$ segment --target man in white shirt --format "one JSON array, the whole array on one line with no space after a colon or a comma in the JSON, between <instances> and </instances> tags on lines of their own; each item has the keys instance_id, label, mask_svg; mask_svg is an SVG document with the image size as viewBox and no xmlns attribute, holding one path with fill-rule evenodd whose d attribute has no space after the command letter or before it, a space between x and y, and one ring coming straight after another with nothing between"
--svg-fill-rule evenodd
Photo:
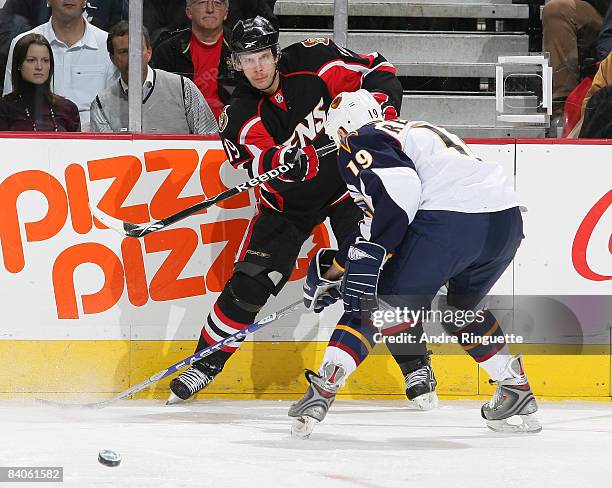
<instances>
[{"instance_id":1,"label":"man in white shirt","mask_svg":"<svg viewBox=\"0 0 612 488\"><path fill-rule=\"evenodd\" d=\"M89 130L90 104L97 94L119 77L117 71L105 52L107 33L86 21L83 16L86 0L48 0L53 15L48 22L18 36L11 42L5 74L4 91L5 95L12 91L11 75L13 50L16 43L20 38L29 33L38 33L46 37L52 47L55 63L54 76L52 88L55 93L71 100L78 106L83 130Z\"/></svg>"}]
</instances>

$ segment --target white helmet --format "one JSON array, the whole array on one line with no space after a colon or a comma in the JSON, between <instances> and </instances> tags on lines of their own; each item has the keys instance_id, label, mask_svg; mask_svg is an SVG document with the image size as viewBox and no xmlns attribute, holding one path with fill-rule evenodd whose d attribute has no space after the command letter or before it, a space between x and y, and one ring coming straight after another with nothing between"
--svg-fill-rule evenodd
<instances>
[{"instance_id":1,"label":"white helmet","mask_svg":"<svg viewBox=\"0 0 612 488\"><path fill-rule=\"evenodd\" d=\"M352 92L344 92L337 95L330 105L327 114L327 118L324 128L327 135L338 145L340 144L340 137L337 132L341 128L348 133L357 129L370 122L383 120L383 116L381 107L371 93L363 89Z\"/></svg>"}]
</instances>

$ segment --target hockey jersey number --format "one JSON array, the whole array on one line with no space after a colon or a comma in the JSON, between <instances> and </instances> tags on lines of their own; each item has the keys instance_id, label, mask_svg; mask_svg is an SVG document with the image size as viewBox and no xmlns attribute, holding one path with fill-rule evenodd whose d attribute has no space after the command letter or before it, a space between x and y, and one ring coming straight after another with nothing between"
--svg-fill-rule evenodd
<instances>
[{"instance_id":1,"label":"hockey jersey number","mask_svg":"<svg viewBox=\"0 0 612 488\"><path fill-rule=\"evenodd\" d=\"M367 169L371 166L373 162L373 157L366 149L362 149L357 152L355 156L355 160L357 164L351 159L347 165L347 167L356 177L361 170Z\"/></svg>"}]
</instances>

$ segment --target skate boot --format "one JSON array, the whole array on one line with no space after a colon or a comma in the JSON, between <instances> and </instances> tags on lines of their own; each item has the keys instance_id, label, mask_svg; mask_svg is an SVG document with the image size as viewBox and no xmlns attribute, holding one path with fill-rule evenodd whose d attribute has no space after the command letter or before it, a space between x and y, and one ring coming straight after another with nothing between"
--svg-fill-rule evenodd
<instances>
[{"instance_id":1,"label":"skate boot","mask_svg":"<svg viewBox=\"0 0 612 488\"><path fill-rule=\"evenodd\" d=\"M424 356L414 360L409 367L414 369L405 375L406 397L419 409L425 411L437 408L439 402L435 390L437 383L429 357L431 353L429 352Z\"/></svg>"},{"instance_id":2,"label":"skate boot","mask_svg":"<svg viewBox=\"0 0 612 488\"><path fill-rule=\"evenodd\" d=\"M306 378L310 385L303 398L291 406L288 415L293 418L291 430L292 435L304 439L309 437L317 423L321 422L325 417L329 409L333 403L338 390L340 381L344 378L346 373L344 368L340 365L331 363L326 363L323 367L323 375L321 376L310 370L306 370L305 374Z\"/></svg>"},{"instance_id":3,"label":"skate boot","mask_svg":"<svg viewBox=\"0 0 612 488\"><path fill-rule=\"evenodd\" d=\"M491 400L482 406L481 413L486 422L487 427L496 432L526 432L535 433L543 430L535 413L539 409L523 368L522 359L519 355L511 358L506 367L507 378L496 382L497 388Z\"/></svg>"},{"instance_id":4,"label":"skate boot","mask_svg":"<svg viewBox=\"0 0 612 488\"><path fill-rule=\"evenodd\" d=\"M222 368L218 365L207 363L206 360L201 360L194 363L170 382L170 396L166 403L168 405L179 403L188 399L204 388L221 372Z\"/></svg>"}]
</instances>

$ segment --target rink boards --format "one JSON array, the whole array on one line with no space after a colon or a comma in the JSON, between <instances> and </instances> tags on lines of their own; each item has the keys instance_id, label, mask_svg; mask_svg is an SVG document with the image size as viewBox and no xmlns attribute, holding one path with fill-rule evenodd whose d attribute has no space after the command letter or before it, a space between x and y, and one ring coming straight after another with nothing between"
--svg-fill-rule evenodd
<instances>
[{"instance_id":1,"label":"rink boards","mask_svg":"<svg viewBox=\"0 0 612 488\"><path fill-rule=\"evenodd\" d=\"M245 180L245 173L228 168L219 140L210 139L82 135L67 139L26 136L2 138L2 164L0 168L0 220L2 307L0 334L0 395L4 397L77 394L84 392L93 397L121 391L191 353L205 317L226 280L254 209L255 196L245 194L167 229L138 240L124 238L93 220L87 202L121 219L138 223L162 218ZM472 149L481 157L499 161L515 180L517 192L529 210L525 217L525 239L514 262L493 291L501 295L612 295L612 145L604 141L592 141L588 144L506 139L471 141ZM319 317L301 311L258 332L254 341L247 341L206 394L287 398L304 392L303 368L316 368L340 311L337 307ZM599 340L575 355L571 346L559 346L549 355L536 348L525 360L535 393L546 396L611 399L610 326ZM491 388L472 360L451 345L435 347L434 361L441 395L463 397L489 394ZM380 345L350 380L344 394L359 397L400 397L403 379ZM263 310L269 313L299 298L307 264L318 248L334 242L324 225L304 245L288 287ZM165 396L168 387L165 381L142 396Z\"/></svg>"}]
</instances>

